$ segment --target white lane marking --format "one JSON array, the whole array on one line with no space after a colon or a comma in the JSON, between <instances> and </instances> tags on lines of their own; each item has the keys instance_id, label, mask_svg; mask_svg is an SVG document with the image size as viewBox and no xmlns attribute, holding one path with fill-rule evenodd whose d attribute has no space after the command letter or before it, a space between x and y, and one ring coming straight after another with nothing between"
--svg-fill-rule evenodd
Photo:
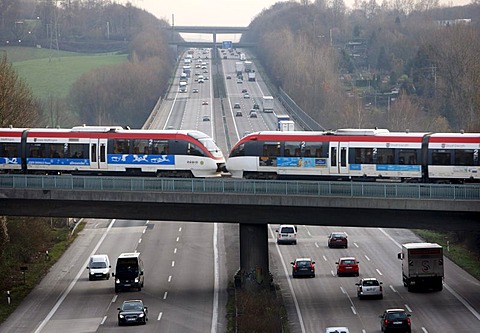
<instances>
[{"instance_id":1,"label":"white lane marking","mask_svg":"<svg viewBox=\"0 0 480 333\"><path fill-rule=\"evenodd\" d=\"M444 282L444 287L455 297L475 316L479 321L480 319L480 313L475 310L466 300L445 283ZM396 241L387 233L382 229L384 228L379 228L379 230L395 244L401 249L401 244Z\"/></svg>"},{"instance_id":2,"label":"white lane marking","mask_svg":"<svg viewBox=\"0 0 480 333\"><path fill-rule=\"evenodd\" d=\"M316 242L314 243L317 248L319 248L319 244Z\"/></svg>"},{"instance_id":3,"label":"white lane marking","mask_svg":"<svg viewBox=\"0 0 480 333\"><path fill-rule=\"evenodd\" d=\"M168 293L167 290L164 294L163 299L165 300L167 297Z\"/></svg>"},{"instance_id":4,"label":"white lane marking","mask_svg":"<svg viewBox=\"0 0 480 333\"><path fill-rule=\"evenodd\" d=\"M212 320L211 333L216 333L217 331L218 314L219 308L219 294L220 290L219 286L220 274L219 270L220 270L219 256L218 241L218 224L214 222L213 240L214 262L214 296L213 301Z\"/></svg>"},{"instance_id":5,"label":"white lane marking","mask_svg":"<svg viewBox=\"0 0 480 333\"><path fill-rule=\"evenodd\" d=\"M343 294L347 294L344 288L342 287L340 287L341 290Z\"/></svg>"},{"instance_id":6,"label":"white lane marking","mask_svg":"<svg viewBox=\"0 0 480 333\"><path fill-rule=\"evenodd\" d=\"M182 227L179 227L178 231L181 232L182 231Z\"/></svg>"},{"instance_id":7,"label":"white lane marking","mask_svg":"<svg viewBox=\"0 0 480 333\"><path fill-rule=\"evenodd\" d=\"M327 261L327 259L325 255L321 256L323 257L324 261Z\"/></svg>"},{"instance_id":8,"label":"white lane marking","mask_svg":"<svg viewBox=\"0 0 480 333\"><path fill-rule=\"evenodd\" d=\"M163 313L164 312L160 312L157 318L158 321L160 321L162 317Z\"/></svg>"},{"instance_id":9,"label":"white lane marking","mask_svg":"<svg viewBox=\"0 0 480 333\"><path fill-rule=\"evenodd\" d=\"M168 278L168 282L171 282L172 278L171 274Z\"/></svg>"},{"instance_id":10,"label":"white lane marking","mask_svg":"<svg viewBox=\"0 0 480 333\"><path fill-rule=\"evenodd\" d=\"M306 333L306 331L299 305L296 295L293 288L292 282L289 275L285 261L280 251L280 249L277 243L275 243L275 245L276 249L281 261L285 276L287 277L286 280L289 286L289 287L299 320L301 332ZM269 228L272 238L275 238L275 236L269 224Z\"/></svg>"},{"instance_id":11,"label":"white lane marking","mask_svg":"<svg viewBox=\"0 0 480 333\"><path fill-rule=\"evenodd\" d=\"M383 275L379 269L376 269L377 273L381 276Z\"/></svg>"},{"instance_id":12,"label":"white lane marking","mask_svg":"<svg viewBox=\"0 0 480 333\"><path fill-rule=\"evenodd\" d=\"M332 269L331 271L331 275L334 276L336 275L334 271Z\"/></svg>"},{"instance_id":13,"label":"white lane marking","mask_svg":"<svg viewBox=\"0 0 480 333\"><path fill-rule=\"evenodd\" d=\"M397 293L397 290L392 286L394 285L389 285L390 289L395 293Z\"/></svg>"},{"instance_id":14,"label":"white lane marking","mask_svg":"<svg viewBox=\"0 0 480 333\"><path fill-rule=\"evenodd\" d=\"M358 244L355 242L353 243L355 247L359 248Z\"/></svg>"},{"instance_id":15,"label":"white lane marking","mask_svg":"<svg viewBox=\"0 0 480 333\"><path fill-rule=\"evenodd\" d=\"M405 303L405 307L411 314L412 311L410 307L406 304Z\"/></svg>"},{"instance_id":16,"label":"white lane marking","mask_svg":"<svg viewBox=\"0 0 480 333\"><path fill-rule=\"evenodd\" d=\"M422 329L422 332L427 333L428 333L428 332L425 327L420 328Z\"/></svg>"},{"instance_id":17,"label":"white lane marking","mask_svg":"<svg viewBox=\"0 0 480 333\"><path fill-rule=\"evenodd\" d=\"M104 316L100 324L101 325L103 325L105 322L107 318L107 316Z\"/></svg>"},{"instance_id":18,"label":"white lane marking","mask_svg":"<svg viewBox=\"0 0 480 333\"><path fill-rule=\"evenodd\" d=\"M140 244L142 241L141 237L138 242Z\"/></svg>"},{"instance_id":19,"label":"white lane marking","mask_svg":"<svg viewBox=\"0 0 480 333\"><path fill-rule=\"evenodd\" d=\"M115 294L112 299L111 303L115 303L117 299L118 295L116 294Z\"/></svg>"},{"instance_id":20,"label":"white lane marking","mask_svg":"<svg viewBox=\"0 0 480 333\"><path fill-rule=\"evenodd\" d=\"M366 255L364 255L367 260L367 261L371 261L371 259Z\"/></svg>"},{"instance_id":21,"label":"white lane marking","mask_svg":"<svg viewBox=\"0 0 480 333\"><path fill-rule=\"evenodd\" d=\"M356 315L357 314L355 310L355 307L353 306L351 306L351 309L354 315Z\"/></svg>"},{"instance_id":22,"label":"white lane marking","mask_svg":"<svg viewBox=\"0 0 480 333\"><path fill-rule=\"evenodd\" d=\"M174 254L178 253L177 252L177 248L174 249Z\"/></svg>"},{"instance_id":23,"label":"white lane marking","mask_svg":"<svg viewBox=\"0 0 480 333\"><path fill-rule=\"evenodd\" d=\"M179 237L177 237L176 240L176 242L179 242Z\"/></svg>"},{"instance_id":24,"label":"white lane marking","mask_svg":"<svg viewBox=\"0 0 480 333\"><path fill-rule=\"evenodd\" d=\"M95 254L98 249L106 237L108 233L111 229L116 220L113 219L97 244L86 261L68 287L62 294L61 296L54 306L50 311L44 320L40 323L39 327L35 331L35 333L40 333L47 323L53 316L65 299L76 283L80 277L84 272L84 268L88 265L90 257Z\"/></svg>"},{"instance_id":25,"label":"white lane marking","mask_svg":"<svg viewBox=\"0 0 480 333\"><path fill-rule=\"evenodd\" d=\"M175 261L172 261L171 267L174 267L175 265Z\"/></svg>"}]
</instances>

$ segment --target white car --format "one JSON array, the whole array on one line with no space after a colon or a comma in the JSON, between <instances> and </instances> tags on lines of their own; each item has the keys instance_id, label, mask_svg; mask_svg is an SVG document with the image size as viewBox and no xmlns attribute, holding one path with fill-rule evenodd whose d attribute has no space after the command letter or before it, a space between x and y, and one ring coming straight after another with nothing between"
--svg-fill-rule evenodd
<instances>
[{"instance_id":1,"label":"white car","mask_svg":"<svg viewBox=\"0 0 480 333\"><path fill-rule=\"evenodd\" d=\"M325 332L328 333L349 333L349 331L347 327L327 327Z\"/></svg>"},{"instance_id":2,"label":"white car","mask_svg":"<svg viewBox=\"0 0 480 333\"><path fill-rule=\"evenodd\" d=\"M356 282L357 288L357 295L359 299L365 298L368 297L374 297L382 299L383 297L383 293L382 282L379 281L375 278L362 278L357 284Z\"/></svg>"},{"instance_id":3,"label":"white car","mask_svg":"<svg viewBox=\"0 0 480 333\"><path fill-rule=\"evenodd\" d=\"M277 234L277 244L286 243L296 244L297 242L297 227L294 225L282 225L276 230Z\"/></svg>"}]
</instances>

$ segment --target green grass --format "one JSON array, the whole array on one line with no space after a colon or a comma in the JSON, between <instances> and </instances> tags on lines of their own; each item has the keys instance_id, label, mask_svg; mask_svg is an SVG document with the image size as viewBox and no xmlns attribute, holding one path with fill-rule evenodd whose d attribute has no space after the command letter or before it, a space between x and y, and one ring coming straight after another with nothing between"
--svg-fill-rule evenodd
<instances>
[{"instance_id":1,"label":"green grass","mask_svg":"<svg viewBox=\"0 0 480 333\"><path fill-rule=\"evenodd\" d=\"M0 50L7 50L7 57L8 61L12 62L13 66L21 78L23 78L33 92L34 96L45 99L51 96L58 98L65 98L68 94L74 82L83 74L93 69L104 66L124 63L128 61L126 54L83 54L70 52L56 51L52 52L48 49L26 48L13 48L0 48Z\"/></svg>"}]
</instances>

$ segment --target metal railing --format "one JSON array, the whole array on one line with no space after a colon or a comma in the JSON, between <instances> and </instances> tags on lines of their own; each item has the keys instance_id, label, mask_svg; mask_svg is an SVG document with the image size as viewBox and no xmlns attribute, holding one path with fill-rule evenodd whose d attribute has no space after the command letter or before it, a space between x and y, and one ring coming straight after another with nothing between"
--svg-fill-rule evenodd
<instances>
[{"instance_id":1,"label":"metal railing","mask_svg":"<svg viewBox=\"0 0 480 333\"><path fill-rule=\"evenodd\" d=\"M195 179L130 177L84 176L61 175L57 176L25 175L0 175L0 194L3 189L25 189L95 191L131 191L154 192L207 193L247 195L270 195L335 197L403 198L429 200L437 199L448 200L480 200L480 185L421 184L415 183L348 182L306 181L279 181L232 179L228 178L214 179Z\"/></svg>"}]
</instances>

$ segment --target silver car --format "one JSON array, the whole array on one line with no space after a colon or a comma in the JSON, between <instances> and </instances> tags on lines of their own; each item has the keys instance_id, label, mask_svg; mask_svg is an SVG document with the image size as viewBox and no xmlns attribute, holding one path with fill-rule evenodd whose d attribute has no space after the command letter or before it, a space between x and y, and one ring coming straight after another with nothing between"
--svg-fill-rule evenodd
<instances>
[{"instance_id":1,"label":"silver car","mask_svg":"<svg viewBox=\"0 0 480 333\"><path fill-rule=\"evenodd\" d=\"M362 278L357 284L356 282L357 288L357 295L359 299L365 298L368 297L373 297L382 299L383 297L383 293L382 282L379 281L375 278Z\"/></svg>"}]
</instances>

